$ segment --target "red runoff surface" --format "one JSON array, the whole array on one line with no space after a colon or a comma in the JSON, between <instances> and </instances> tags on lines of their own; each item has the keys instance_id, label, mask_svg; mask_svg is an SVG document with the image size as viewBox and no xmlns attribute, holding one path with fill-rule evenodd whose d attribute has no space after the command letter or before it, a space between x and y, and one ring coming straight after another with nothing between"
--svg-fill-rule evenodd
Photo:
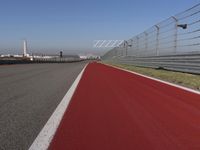
<instances>
[{"instance_id":1,"label":"red runoff surface","mask_svg":"<svg viewBox=\"0 0 200 150\"><path fill-rule=\"evenodd\" d=\"M162 83L111 67L96 63L90 63L87 67L67 109L58 129L50 145L49 149L56 150L138 150L200 150L200 95L196 94Z\"/></svg>"}]
</instances>

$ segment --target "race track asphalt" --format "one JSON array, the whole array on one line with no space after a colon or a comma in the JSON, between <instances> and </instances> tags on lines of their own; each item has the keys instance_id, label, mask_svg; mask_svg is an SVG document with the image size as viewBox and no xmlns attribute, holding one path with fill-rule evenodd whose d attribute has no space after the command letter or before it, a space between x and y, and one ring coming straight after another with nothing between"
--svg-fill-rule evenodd
<instances>
[{"instance_id":1,"label":"race track asphalt","mask_svg":"<svg viewBox=\"0 0 200 150\"><path fill-rule=\"evenodd\" d=\"M4 65L0 66L0 149L4 150L24 150L28 149L53 112L68 90L73 82L86 64L86 62L77 62L75 63L51 64L35 64L13 65Z\"/></svg>"}]
</instances>

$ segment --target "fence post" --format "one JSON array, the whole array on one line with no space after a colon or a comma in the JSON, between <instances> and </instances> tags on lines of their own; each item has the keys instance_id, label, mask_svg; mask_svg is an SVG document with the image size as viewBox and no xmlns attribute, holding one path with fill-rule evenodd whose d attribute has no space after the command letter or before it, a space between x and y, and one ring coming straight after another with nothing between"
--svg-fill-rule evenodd
<instances>
[{"instance_id":1,"label":"fence post","mask_svg":"<svg viewBox=\"0 0 200 150\"><path fill-rule=\"evenodd\" d=\"M160 27L157 25L155 25L157 31L156 36L156 56L159 56L159 41Z\"/></svg>"},{"instance_id":2,"label":"fence post","mask_svg":"<svg viewBox=\"0 0 200 150\"><path fill-rule=\"evenodd\" d=\"M145 50L147 54L148 46L148 33L146 32L144 32L145 36Z\"/></svg>"},{"instance_id":3,"label":"fence post","mask_svg":"<svg viewBox=\"0 0 200 150\"><path fill-rule=\"evenodd\" d=\"M140 37L136 36L136 50L137 48L136 56L138 56L139 48L139 38Z\"/></svg>"},{"instance_id":4,"label":"fence post","mask_svg":"<svg viewBox=\"0 0 200 150\"><path fill-rule=\"evenodd\" d=\"M126 41L124 41L125 52L125 56L129 55L128 54L128 42Z\"/></svg>"},{"instance_id":5,"label":"fence post","mask_svg":"<svg viewBox=\"0 0 200 150\"><path fill-rule=\"evenodd\" d=\"M178 29L178 19L176 17L172 16L171 18L175 21L175 27L174 40L174 54L176 54L177 50L177 43Z\"/></svg>"},{"instance_id":6,"label":"fence post","mask_svg":"<svg viewBox=\"0 0 200 150\"><path fill-rule=\"evenodd\" d=\"M120 45L121 53L121 58L123 55L123 42L121 46Z\"/></svg>"},{"instance_id":7,"label":"fence post","mask_svg":"<svg viewBox=\"0 0 200 150\"><path fill-rule=\"evenodd\" d=\"M126 54L126 41L124 39L123 46L123 57L124 55L124 50L125 52L125 56Z\"/></svg>"},{"instance_id":8,"label":"fence post","mask_svg":"<svg viewBox=\"0 0 200 150\"><path fill-rule=\"evenodd\" d=\"M133 39L131 39L131 46L130 55L133 55Z\"/></svg>"}]
</instances>

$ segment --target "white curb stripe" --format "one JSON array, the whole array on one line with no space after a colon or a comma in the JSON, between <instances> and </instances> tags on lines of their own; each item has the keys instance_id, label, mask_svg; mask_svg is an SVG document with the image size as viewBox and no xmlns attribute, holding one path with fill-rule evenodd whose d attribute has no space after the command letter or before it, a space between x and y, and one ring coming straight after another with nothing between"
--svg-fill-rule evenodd
<instances>
[{"instance_id":1,"label":"white curb stripe","mask_svg":"<svg viewBox=\"0 0 200 150\"><path fill-rule=\"evenodd\" d=\"M43 128L30 147L29 150L44 150L48 149L50 143L53 138L56 131L65 112L72 97L82 76L85 69L87 65L86 65L80 73L68 91L62 100L53 113Z\"/></svg>"},{"instance_id":2,"label":"white curb stripe","mask_svg":"<svg viewBox=\"0 0 200 150\"><path fill-rule=\"evenodd\" d=\"M137 73L133 71L128 70L114 66L113 65L105 64L106 65L117 69L132 73L133 74L135 74L149 79L160 82L166 84L171 85L169 86L173 86L181 89L187 91L197 94L199 94L200 96L200 92L196 90L195 90L185 87L175 84L165 81L151 77L138 73Z\"/></svg>"}]
</instances>

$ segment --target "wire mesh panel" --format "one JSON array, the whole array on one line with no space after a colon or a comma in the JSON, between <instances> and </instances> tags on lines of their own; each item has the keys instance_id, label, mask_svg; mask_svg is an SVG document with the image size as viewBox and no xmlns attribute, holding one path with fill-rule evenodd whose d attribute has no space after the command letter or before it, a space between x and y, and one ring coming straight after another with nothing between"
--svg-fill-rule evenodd
<instances>
[{"instance_id":1,"label":"wire mesh panel","mask_svg":"<svg viewBox=\"0 0 200 150\"><path fill-rule=\"evenodd\" d=\"M172 55L191 54L200 54L200 4L198 4L193 7L173 16L172 16L165 20L155 25L142 33L139 34L130 39L125 41L119 46L114 48L104 55L104 58L111 58L131 56L134 57L139 57L162 56Z\"/></svg>"}]
</instances>

